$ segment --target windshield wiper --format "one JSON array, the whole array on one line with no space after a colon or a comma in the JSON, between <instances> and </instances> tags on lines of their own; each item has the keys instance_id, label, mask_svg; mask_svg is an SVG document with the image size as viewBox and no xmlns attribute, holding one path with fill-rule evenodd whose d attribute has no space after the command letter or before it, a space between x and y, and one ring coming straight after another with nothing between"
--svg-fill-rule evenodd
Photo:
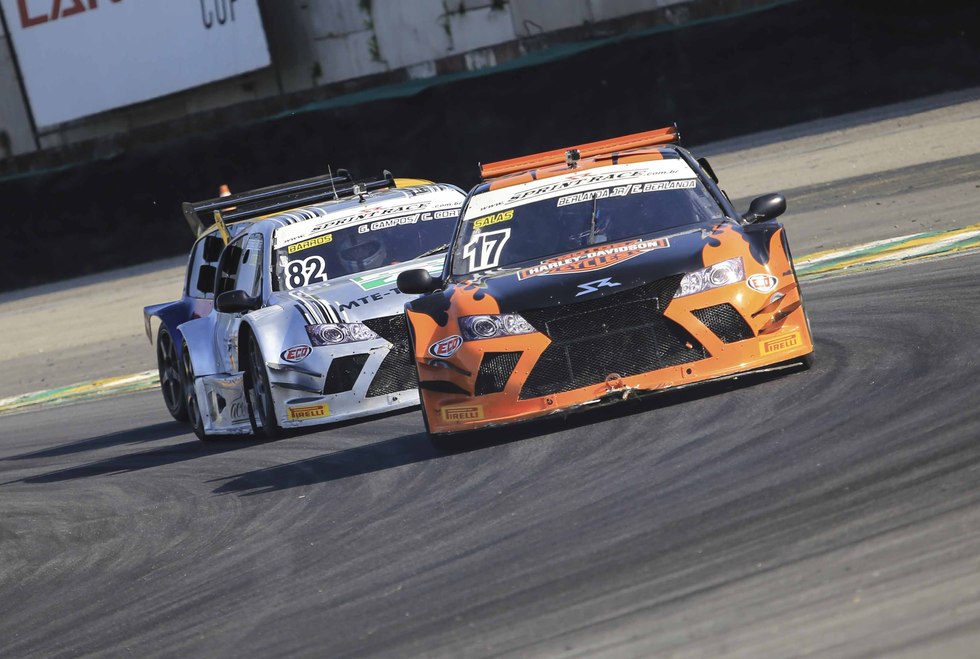
<instances>
[{"instance_id":1,"label":"windshield wiper","mask_svg":"<svg viewBox=\"0 0 980 659\"><path fill-rule=\"evenodd\" d=\"M447 243L431 249L413 258L413 260L436 254L442 252L447 251L450 246L451 245Z\"/></svg>"},{"instance_id":2,"label":"windshield wiper","mask_svg":"<svg viewBox=\"0 0 980 659\"><path fill-rule=\"evenodd\" d=\"M591 214L589 235L587 245L593 245L595 240L598 195L593 198L592 214Z\"/></svg>"}]
</instances>

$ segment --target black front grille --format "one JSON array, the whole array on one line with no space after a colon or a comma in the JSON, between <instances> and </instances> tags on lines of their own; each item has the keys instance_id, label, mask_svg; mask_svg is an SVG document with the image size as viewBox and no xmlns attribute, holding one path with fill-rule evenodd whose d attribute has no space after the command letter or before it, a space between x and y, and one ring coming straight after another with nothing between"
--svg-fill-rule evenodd
<instances>
[{"instance_id":1,"label":"black front grille","mask_svg":"<svg viewBox=\"0 0 980 659\"><path fill-rule=\"evenodd\" d=\"M525 319L553 340L532 370L520 393L521 400L601 383L612 373L627 377L659 369L704 359L709 355L702 345L678 324L662 315L677 289L682 276L677 275L620 293L583 302L520 312Z\"/></svg>"},{"instance_id":2,"label":"black front grille","mask_svg":"<svg viewBox=\"0 0 980 659\"><path fill-rule=\"evenodd\" d=\"M380 396L415 388L418 382L416 368L411 358L405 317L403 313L391 316L361 321L378 335L394 345L379 367L367 391L367 397Z\"/></svg>"},{"instance_id":3,"label":"black front grille","mask_svg":"<svg viewBox=\"0 0 980 659\"><path fill-rule=\"evenodd\" d=\"M731 304L726 303L696 310L691 313L697 318L725 343L731 343L754 337L754 333L740 313Z\"/></svg>"},{"instance_id":4,"label":"black front grille","mask_svg":"<svg viewBox=\"0 0 980 659\"><path fill-rule=\"evenodd\" d=\"M337 357L332 360L325 379L323 394L333 394L348 391L352 389L369 355L365 354L357 354Z\"/></svg>"},{"instance_id":5,"label":"black front grille","mask_svg":"<svg viewBox=\"0 0 980 659\"><path fill-rule=\"evenodd\" d=\"M382 317L362 321L367 327L386 340L394 344L408 344L408 339L406 322L404 313L400 313L392 316Z\"/></svg>"},{"instance_id":6,"label":"black front grille","mask_svg":"<svg viewBox=\"0 0 980 659\"><path fill-rule=\"evenodd\" d=\"M502 392L523 352L489 352L484 355L476 381L475 388L475 396Z\"/></svg>"}]
</instances>

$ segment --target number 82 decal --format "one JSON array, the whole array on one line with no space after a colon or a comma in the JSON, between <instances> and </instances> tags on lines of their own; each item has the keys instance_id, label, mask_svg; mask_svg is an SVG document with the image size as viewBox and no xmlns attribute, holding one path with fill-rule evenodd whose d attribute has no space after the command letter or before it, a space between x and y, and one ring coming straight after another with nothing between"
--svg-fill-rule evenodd
<instances>
[{"instance_id":1,"label":"number 82 decal","mask_svg":"<svg viewBox=\"0 0 980 659\"><path fill-rule=\"evenodd\" d=\"M319 256L312 256L304 259L289 261L286 270L288 276L287 287L291 289L297 288L315 283L326 281L326 267L324 259Z\"/></svg>"},{"instance_id":2,"label":"number 82 decal","mask_svg":"<svg viewBox=\"0 0 980 659\"><path fill-rule=\"evenodd\" d=\"M474 234L469 242L464 245L462 256L468 260L468 268L470 272L496 267L499 263L504 246L511 236L511 228Z\"/></svg>"}]
</instances>

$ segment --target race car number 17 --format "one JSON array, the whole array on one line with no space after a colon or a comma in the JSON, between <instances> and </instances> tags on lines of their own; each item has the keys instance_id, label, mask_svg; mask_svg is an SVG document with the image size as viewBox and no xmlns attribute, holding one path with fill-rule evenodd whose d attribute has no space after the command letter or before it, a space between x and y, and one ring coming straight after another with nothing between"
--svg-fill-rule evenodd
<instances>
[{"instance_id":1,"label":"race car number 17","mask_svg":"<svg viewBox=\"0 0 980 659\"><path fill-rule=\"evenodd\" d=\"M499 263L504 246L509 239L512 231L508 228L500 230L479 233L474 235L470 241L464 245L463 256L468 262L468 268L470 272L496 267Z\"/></svg>"}]
</instances>

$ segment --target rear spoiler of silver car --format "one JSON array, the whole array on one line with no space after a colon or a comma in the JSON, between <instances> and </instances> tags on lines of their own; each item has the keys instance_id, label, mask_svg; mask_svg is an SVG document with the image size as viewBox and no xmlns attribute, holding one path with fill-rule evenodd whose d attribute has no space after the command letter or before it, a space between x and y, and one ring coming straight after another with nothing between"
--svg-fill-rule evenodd
<instances>
[{"instance_id":1,"label":"rear spoiler of silver car","mask_svg":"<svg viewBox=\"0 0 980 659\"><path fill-rule=\"evenodd\" d=\"M320 202L339 199L380 189L395 187L395 182L391 173L385 169L380 180L355 183L346 169L340 169L333 175L327 175L290 182L196 202L183 202L182 212L192 231L197 237L206 232L212 221L203 222L200 213L218 212L221 221L227 223L261 217L274 213L301 207Z\"/></svg>"}]
</instances>

